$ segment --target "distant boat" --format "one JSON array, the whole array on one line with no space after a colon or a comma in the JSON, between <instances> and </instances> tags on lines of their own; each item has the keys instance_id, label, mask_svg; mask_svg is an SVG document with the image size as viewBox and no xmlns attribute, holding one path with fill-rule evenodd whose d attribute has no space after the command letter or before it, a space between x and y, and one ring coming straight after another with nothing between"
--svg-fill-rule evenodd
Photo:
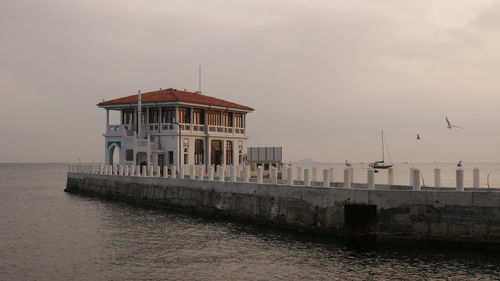
<instances>
[{"instance_id":1,"label":"distant boat","mask_svg":"<svg viewBox=\"0 0 500 281\"><path fill-rule=\"evenodd\" d=\"M387 169L392 167L394 165L390 163L385 163L385 157L384 144L384 140L383 131L381 132L382 140L382 160L380 161L376 161L369 164L369 167L376 169Z\"/></svg>"}]
</instances>

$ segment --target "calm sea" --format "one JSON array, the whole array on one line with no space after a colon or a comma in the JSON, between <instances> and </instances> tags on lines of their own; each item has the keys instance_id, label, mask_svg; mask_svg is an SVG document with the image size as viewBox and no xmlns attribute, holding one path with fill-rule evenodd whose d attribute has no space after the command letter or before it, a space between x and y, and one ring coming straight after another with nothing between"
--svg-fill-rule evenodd
<instances>
[{"instance_id":1,"label":"calm sea","mask_svg":"<svg viewBox=\"0 0 500 281\"><path fill-rule=\"evenodd\" d=\"M66 179L66 164L0 164L0 280L384 280L391 279L408 280L488 280L500 278L500 253L484 251L443 248L386 245L372 246L359 245L332 238L282 231L266 227L200 217L68 194L63 192Z\"/></svg>"}]
</instances>

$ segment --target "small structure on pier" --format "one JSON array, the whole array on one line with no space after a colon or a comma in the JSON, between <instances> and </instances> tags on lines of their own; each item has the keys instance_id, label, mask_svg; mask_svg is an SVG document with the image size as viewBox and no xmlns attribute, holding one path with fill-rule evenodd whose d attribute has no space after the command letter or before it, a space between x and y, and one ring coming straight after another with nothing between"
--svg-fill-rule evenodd
<instances>
[{"instance_id":1,"label":"small structure on pier","mask_svg":"<svg viewBox=\"0 0 500 281\"><path fill-rule=\"evenodd\" d=\"M251 166L251 171L255 171L258 166L263 166L264 170L269 170L269 167L272 166L280 169L282 162L282 147L249 147L247 155L248 155L247 162Z\"/></svg>"},{"instance_id":2,"label":"small structure on pier","mask_svg":"<svg viewBox=\"0 0 500 281\"><path fill-rule=\"evenodd\" d=\"M221 165L242 164L247 146L246 123L246 114L254 110L250 107L204 95L198 92L180 91L172 88L163 90L149 92L101 102L96 106L106 109L105 156L105 164L161 166L169 165L178 167L189 164L202 165ZM118 111L120 115L120 124L109 125L109 111ZM119 163L113 163L113 153L119 153Z\"/></svg>"}]
</instances>

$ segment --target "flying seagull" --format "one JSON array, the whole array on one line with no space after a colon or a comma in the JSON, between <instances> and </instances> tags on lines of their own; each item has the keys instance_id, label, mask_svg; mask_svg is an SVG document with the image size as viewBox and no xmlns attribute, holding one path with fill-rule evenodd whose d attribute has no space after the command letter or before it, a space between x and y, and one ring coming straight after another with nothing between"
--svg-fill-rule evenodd
<instances>
[{"instance_id":1,"label":"flying seagull","mask_svg":"<svg viewBox=\"0 0 500 281\"><path fill-rule=\"evenodd\" d=\"M461 160L457 163L457 167L460 168L462 167L463 160L462 162Z\"/></svg>"},{"instance_id":2,"label":"flying seagull","mask_svg":"<svg viewBox=\"0 0 500 281\"><path fill-rule=\"evenodd\" d=\"M345 166L349 167L352 165L346 160L345 162Z\"/></svg>"},{"instance_id":3,"label":"flying seagull","mask_svg":"<svg viewBox=\"0 0 500 281\"><path fill-rule=\"evenodd\" d=\"M419 135L420 134L417 134L417 138L415 139L420 140L421 139Z\"/></svg>"},{"instance_id":4,"label":"flying seagull","mask_svg":"<svg viewBox=\"0 0 500 281\"><path fill-rule=\"evenodd\" d=\"M456 128L463 129L462 127L454 125L453 126L447 117L446 118L447 128L449 129L453 129L454 127Z\"/></svg>"}]
</instances>

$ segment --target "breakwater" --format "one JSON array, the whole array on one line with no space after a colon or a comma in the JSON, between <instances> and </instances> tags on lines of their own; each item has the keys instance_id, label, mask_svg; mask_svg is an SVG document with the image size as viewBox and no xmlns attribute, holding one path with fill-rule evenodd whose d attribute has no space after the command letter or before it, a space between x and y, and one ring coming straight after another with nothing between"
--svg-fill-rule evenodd
<instances>
[{"instance_id":1,"label":"breakwater","mask_svg":"<svg viewBox=\"0 0 500 281\"><path fill-rule=\"evenodd\" d=\"M117 167L116 173L105 174L93 169L73 169L68 174L66 191L69 192L100 197L158 207L179 210L217 217L222 217L302 231L349 237L357 236L370 237L374 239L416 243L441 243L463 246L475 246L498 249L500 245L500 189L477 189L423 188L416 190L409 186L373 185L369 184L352 184L346 186L342 183L311 182L308 176L304 181L292 180L292 184L276 178L276 172L271 171L269 179L263 179L259 171L256 178L250 178L246 171L242 178L237 177L235 172L230 172L230 177L214 177L213 171L208 171L208 176L193 176L187 179L176 177L162 177L158 171L147 172L140 176L124 176ZM190 168L194 175L195 168ZM350 181L347 174L346 181Z\"/></svg>"}]
</instances>

